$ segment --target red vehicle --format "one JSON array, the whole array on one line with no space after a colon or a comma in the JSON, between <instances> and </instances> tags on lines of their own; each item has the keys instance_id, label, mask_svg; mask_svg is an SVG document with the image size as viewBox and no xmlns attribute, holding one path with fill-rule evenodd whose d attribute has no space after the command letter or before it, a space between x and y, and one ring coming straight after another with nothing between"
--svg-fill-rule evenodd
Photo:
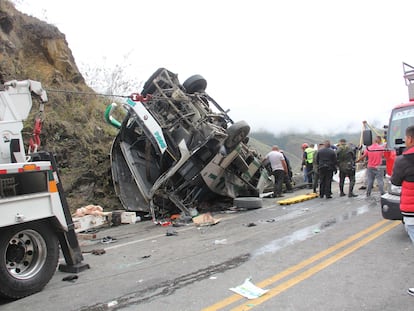
<instances>
[{"instance_id":1,"label":"red vehicle","mask_svg":"<svg viewBox=\"0 0 414 311\"><path fill-rule=\"evenodd\" d=\"M384 156L386 163L386 178L385 182L387 193L381 196L381 207L382 215L385 219L396 220L402 220L402 216L399 209L401 188L391 184L390 179L393 169L395 158L404 151L405 147L404 137L406 128L411 125L414 125L414 67L407 64L403 63L404 78L409 92L409 102L398 105L392 109L388 126L386 126L386 133L387 147Z\"/></svg>"}]
</instances>

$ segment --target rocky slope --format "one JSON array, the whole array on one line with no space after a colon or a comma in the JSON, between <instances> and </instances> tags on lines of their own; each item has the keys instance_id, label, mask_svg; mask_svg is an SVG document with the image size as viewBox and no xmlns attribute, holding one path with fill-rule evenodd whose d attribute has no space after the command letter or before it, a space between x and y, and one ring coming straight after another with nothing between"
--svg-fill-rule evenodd
<instances>
[{"instance_id":1,"label":"rocky slope","mask_svg":"<svg viewBox=\"0 0 414 311\"><path fill-rule=\"evenodd\" d=\"M42 141L41 149L52 152L56 155L61 171L62 183L65 189L69 204L72 210L88 204L98 204L107 209L121 209L120 204L114 193L110 177L110 171L109 152L112 139L115 135L114 130L103 121L103 113L107 104L104 99L89 94L95 93L88 87L77 67L64 35L54 26L17 11L12 4L4 0L0 0L0 78L2 82L15 79L19 80L30 79L40 81L48 94L49 101L45 109L45 118L41 137ZM33 101L32 116L25 122L24 138L27 143L33 130L34 115L38 110L37 101Z\"/></svg>"}]
</instances>

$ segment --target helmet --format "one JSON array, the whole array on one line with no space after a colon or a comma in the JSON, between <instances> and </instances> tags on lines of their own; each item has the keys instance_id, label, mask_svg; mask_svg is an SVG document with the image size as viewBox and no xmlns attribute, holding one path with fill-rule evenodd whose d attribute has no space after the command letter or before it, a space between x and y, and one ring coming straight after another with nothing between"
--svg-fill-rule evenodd
<instances>
[{"instance_id":1,"label":"helmet","mask_svg":"<svg viewBox=\"0 0 414 311\"><path fill-rule=\"evenodd\" d=\"M302 146L303 150L304 149L309 147L307 143L303 143Z\"/></svg>"}]
</instances>

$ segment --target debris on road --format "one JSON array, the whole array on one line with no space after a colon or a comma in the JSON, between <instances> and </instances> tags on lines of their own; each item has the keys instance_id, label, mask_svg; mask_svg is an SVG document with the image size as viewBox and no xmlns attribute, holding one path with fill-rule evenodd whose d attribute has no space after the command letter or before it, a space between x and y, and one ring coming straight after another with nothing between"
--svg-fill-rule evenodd
<instances>
[{"instance_id":1,"label":"debris on road","mask_svg":"<svg viewBox=\"0 0 414 311\"><path fill-rule=\"evenodd\" d=\"M77 236L78 240L92 240L97 238L97 234L95 233L77 233Z\"/></svg>"},{"instance_id":2,"label":"debris on road","mask_svg":"<svg viewBox=\"0 0 414 311\"><path fill-rule=\"evenodd\" d=\"M257 226L254 222L251 222L246 225L248 227L252 227Z\"/></svg>"},{"instance_id":3,"label":"debris on road","mask_svg":"<svg viewBox=\"0 0 414 311\"><path fill-rule=\"evenodd\" d=\"M112 301L107 303L107 307L110 308L115 306L119 304L118 303L116 300Z\"/></svg>"},{"instance_id":4,"label":"debris on road","mask_svg":"<svg viewBox=\"0 0 414 311\"><path fill-rule=\"evenodd\" d=\"M175 217L172 221L172 223L173 227L177 227L189 225L190 224L194 222L192 222L192 218L191 216L183 215L178 216L180 217Z\"/></svg>"},{"instance_id":5,"label":"debris on road","mask_svg":"<svg viewBox=\"0 0 414 311\"><path fill-rule=\"evenodd\" d=\"M87 215L103 216L104 214L103 209L101 206L97 205L88 205L84 207L78 208L72 216L75 217L81 217Z\"/></svg>"},{"instance_id":6,"label":"debris on road","mask_svg":"<svg viewBox=\"0 0 414 311\"><path fill-rule=\"evenodd\" d=\"M91 254L96 255L102 255L106 253L107 252L103 249L95 249L91 251Z\"/></svg>"},{"instance_id":7,"label":"debris on road","mask_svg":"<svg viewBox=\"0 0 414 311\"><path fill-rule=\"evenodd\" d=\"M251 282L251 278L247 278L242 285L240 285L234 288L230 288L230 290L240 295L249 299L254 299L258 298L268 292L268 290L264 290L258 287Z\"/></svg>"},{"instance_id":8,"label":"debris on road","mask_svg":"<svg viewBox=\"0 0 414 311\"><path fill-rule=\"evenodd\" d=\"M113 243L117 241L117 239L110 236L107 236L101 239L101 241L102 244L108 244Z\"/></svg>"},{"instance_id":9,"label":"debris on road","mask_svg":"<svg viewBox=\"0 0 414 311\"><path fill-rule=\"evenodd\" d=\"M178 232L169 228L166 233L166 236L177 236L178 234Z\"/></svg>"},{"instance_id":10,"label":"debris on road","mask_svg":"<svg viewBox=\"0 0 414 311\"><path fill-rule=\"evenodd\" d=\"M227 244L227 239L223 239L217 240L217 238L214 242L215 245L223 245Z\"/></svg>"},{"instance_id":11,"label":"debris on road","mask_svg":"<svg viewBox=\"0 0 414 311\"><path fill-rule=\"evenodd\" d=\"M62 277L62 281L65 281L74 282L78 279L78 275L70 275L68 276L67 276L63 278Z\"/></svg>"},{"instance_id":12,"label":"debris on road","mask_svg":"<svg viewBox=\"0 0 414 311\"><path fill-rule=\"evenodd\" d=\"M212 216L211 213L208 212L192 218L193 221L196 226L209 226L214 225L220 222L221 220L222 219L217 219Z\"/></svg>"},{"instance_id":13,"label":"debris on road","mask_svg":"<svg viewBox=\"0 0 414 311\"><path fill-rule=\"evenodd\" d=\"M106 253L107 252L103 249L94 249L90 251L84 251L81 253L90 253L94 255L102 255Z\"/></svg>"},{"instance_id":14,"label":"debris on road","mask_svg":"<svg viewBox=\"0 0 414 311\"><path fill-rule=\"evenodd\" d=\"M134 224L137 222L141 221L141 217L137 216L135 212L120 211L104 212L102 208L99 206L90 205L85 207L78 209L74 215L79 215L73 217L75 231L78 235L78 237L85 239L89 239L88 235L84 234L83 236L78 233L90 232L90 230L105 226L118 226L122 224Z\"/></svg>"},{"instance_id":15,"label":"debris on road","mask_svg":"<svg viewBox=\"0 0 414 311\"><path fill-rule=\"evenodd\" d=\"M78 217L74 217L73 220L75 231L77 233L86 231L92 228L95 228L107 225L109 224L108 217L99 215L100 216L94 215L84 215L86 216Z\"/></svg>"}]
</instances>

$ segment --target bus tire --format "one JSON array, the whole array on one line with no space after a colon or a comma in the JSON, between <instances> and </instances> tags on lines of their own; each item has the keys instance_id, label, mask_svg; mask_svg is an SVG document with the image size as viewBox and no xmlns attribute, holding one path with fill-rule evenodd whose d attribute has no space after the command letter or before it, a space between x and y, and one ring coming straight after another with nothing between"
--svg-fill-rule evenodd
<instances>
[{"instance_id":1,"label":"bus tire","mask_svg":"<svg viewBox=\"0 0 414 311\"><path fill-rule=\"evenodd\" d=\"M233 200L233 203L236 208L243 209L257 209L262 207L263 205L263 201L261 198L257 197L238 197Z\"/></svg>"},{"instance_id":2,"label":"bus tire","mask_svg":"<svg viewBox=\"0 0 414 311\"><path fill-rule=\"evenodd\" d=\"M229 150L231 150L236 147L239 143L243 142L247 137L250 131L250 127L247 123L246 121L238 121L230 126L227 130L228 137L226 139L224 143L226 148Z\"/></svg>"},{"instance_id":3,"label":"bus tire","mask_svg":"<svg viewBox=\"0 0 414 311\"><path fill-rule=\"evenodd\" d=\"M207 86L207 81L200 75L194 75L190 77L183 83L183 86L187 92L187 93L192 94L196 93L201 93L205 91Z\"/></svg>"}]
</instances>

